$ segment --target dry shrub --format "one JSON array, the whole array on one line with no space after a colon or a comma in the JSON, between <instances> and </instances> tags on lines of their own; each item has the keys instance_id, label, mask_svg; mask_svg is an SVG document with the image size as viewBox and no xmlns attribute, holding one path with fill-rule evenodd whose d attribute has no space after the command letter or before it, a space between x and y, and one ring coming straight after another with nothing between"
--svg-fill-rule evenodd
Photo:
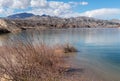
<instances>
[{"instance_id":1,"label":"dry shrub","mask_svg":"<svg viewBox=\"0 0 120 81\"><path fill-rule=\"evenodd\" d=\"M78 50L76 48L69 44L67 44L63 46L64 53L66 53L77 52Z\"/></svg>"},{"instance_id":2,"label":"dry shrub","mask_svg":"<svg viewBox=\"0 0 120 81\"><path fill-rule=\"evenodd\" d=\"M7 45L3 47L1 47L0 54L0 72L3 78L3 76L6 75L10 77L8 78L4 77L5 78L9 80L16 81L59 81L63 72L67 69L65 69L62 68L65 62L64 58L62 57L57 56L54 49L45 45L46 44L41 44L37 46L35 46L31 43L23 44L25 43L19 42L17 44L10 46L12 45ZM13 42L12 44L14 44Z\"/></svg>"},{"instance_id":3,"label":"dry shrub","mask_svg":"<svg viewBox=\"0 0 120 81\"><path fill-rule=\"evenodd\" d=\"M55 49L55 52L59 54L60 52L60 54L69 53L78 52L78 50L74 47L68 43L67 44L61 45L57 45Z\"/></svg>"}]
</instances>

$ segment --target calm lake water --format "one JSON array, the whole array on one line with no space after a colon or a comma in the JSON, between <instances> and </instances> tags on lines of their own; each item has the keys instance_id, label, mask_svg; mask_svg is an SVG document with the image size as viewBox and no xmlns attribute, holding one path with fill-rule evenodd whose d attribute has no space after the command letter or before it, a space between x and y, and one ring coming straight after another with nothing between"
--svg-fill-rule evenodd
<instances>
[{"instance_id":1,"label":"calm lake water","mask_svg":"<svg viewBox=\"0 0 120 81\"><path fill-rule=\"evenodd\" d=\"M77 66L85 69L85 72L88 68L91 72L90 76L94 77L98 77L101 81L120 81L120 29L116 29L112 28L108 29L92 29L94 28L88 29L84 29L80 28L82 29L60 29L48 30L37 32L39 31L34 31L31 35L31 31L26 32L24 31L21 33L15 34L17 35L12 34L2 35L0 37L0 43L1 45L5 43L11 39L14 41L17 39L21 39L22 41L27 42L28 38L30 37L32 42L35 44L38 44L39 42L43 42L49 45L60 44L69 43L77 48L79 51L74 58L74 62L73 63Z\"/></svg>"}]
</instances>

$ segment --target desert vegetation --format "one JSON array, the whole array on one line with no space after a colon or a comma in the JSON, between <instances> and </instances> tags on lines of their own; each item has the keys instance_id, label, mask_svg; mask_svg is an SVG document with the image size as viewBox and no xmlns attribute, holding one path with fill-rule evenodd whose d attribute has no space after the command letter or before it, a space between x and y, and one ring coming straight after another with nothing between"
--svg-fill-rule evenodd
<instances>
[{"instance_id":1,"label":"desert vegetation","mask_svg":"<svg viewBox=\"0 0 120 81\"><path fill-rule=\"evenodd\" d=\"M30 42L29 42L26 44L19 41L18 42L14 44L12 42L1 47L0 52L0 81L64 81L65 79L64 75L67 73L70 68L70 66L66 61L66 57L69 57L64 53L76 52L77 50L73 47L67 44L65 45L59 45L59 47L55 46L55 47L48 46L44 44L34 45Z\"/></svg>"}]
</instances>

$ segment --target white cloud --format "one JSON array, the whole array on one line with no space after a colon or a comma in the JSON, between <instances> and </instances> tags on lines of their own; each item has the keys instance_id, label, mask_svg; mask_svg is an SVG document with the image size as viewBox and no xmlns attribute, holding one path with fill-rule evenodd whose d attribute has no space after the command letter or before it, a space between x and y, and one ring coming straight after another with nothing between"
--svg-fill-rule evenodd
<instances>
[{"instance_id":1,"label":"white cloud","mask_svg":"<svg viewBox=\"0 0 120 81\"><path fill-rule=\"evenodd\" d=\"M40 15L45 14L53 16L66 17L72 17L83 16L92 17L104 19L105 19L120 18L120 9L118 8L105 8L99 9L88 11L81 13L75 12L70 9L72 8L66 7L66 9L63 8L63 9L57 5L56 5L55 9L54 7L50 8L45 8L35 9L28 12L30 12L35 14L39 14Z\"/></svg>"},{"instance_id":2,"label":"white cloud","mask_svg":"<svg viewBox=\"0 0 120 81\"><path fill-rule=\"evenodd\" d=\"M46 15L51 15L52 17L54 14L53 14L53 10L48 8L48 9L34 9L34 10L28 11L29 13L32 13L37 15L39 14L40 15L46 14ZM52 14L53 14L53 15Z\"/></svg>"},{"instance_id":3,"label":"white cloud","mask_svg":"<svg viewBox=\"0 0 120 81\"><path fill-rule=\"evenodd\" d=\"M16 9L24 9L30 6L30 1L32 0L12 0L10 0L14 2L13 3L11 7L10 5L11 8Z\"/></svg>"},{"instance_id":4,"label":"white cloud","mask_svg":"<svg viewBox=\"0 0 120 81\"><path fill-rule=\"evenodd\" d=\"M6 9L0 8L0 13L3 13L1 14L2 16L9 15L14 12L13 11L12 9Z\"/></svg>"},{"instance_id":5,"label":"white cloud","mask_svg":"<svg viewBox=\"0 0 120 81\"><path fill-rule=\"evenodd\" d=\"M118 18L116 17L120 15L120 9L116 8L101 8L103 9L99 9L88 11L85 12L80 14L80 15L90 17L94 17L98 18L105 19Z\"/></svg>"},{"instance_id":6,"label":"white cloud","mask_svg":"<svg viewBox=\"0 0 120 81\"><path fill-rule=\"evenodd\" d=\"M0 5L1 9L3 7L8 7L12 5L13 4L13 0L0 0Z\"/></svg>"},{"instance_id":7,"label":"white cloud","mask_svg":"<svg viewBox=\"0 0 120 81\"><path fill-rule=\"evenodd\" d=\"M82 1L84 2L80 2L80 5L88 5L88 2Z\"/></svg>"},{"instance_id":8,"label":"white cloud","mask_svg":"<svg viewBox=\"0 0 120 81\"><path fill-rule=\"evenodd\" d=\"M0 13L4 13L5 12L3 8L0 8Z\"/></svg>"},{"instance_id":9,"label":"white cloud","mask_svg":"<svg viewBox=\"0 0 120 81\"><path fill-rule=\"evenodd\" d=\"M0 0L0 15L8 15L14 13L23 12L21 11L31 12L35 14L40 15L45 14L53 16L66 17L72 17L81 16L94 17L104 19L117 18L119 17L120 19L120 9L118 8L105 8L93 10L87 11L82 13L76 12L73 10L76 6L88 5L89 3L85 1L79 2L67 2L57 1L53 0L55 1L41 0ZM18 11L17 12L14 10L18 9Z\"/></svg>"},{"instance_id":10,"label":"white cloud","mask_svg":"<svg viewBox=\"0 0 120 81\"><path fill-rule=\"evenodd\" d=\"M31 6L34 7L46 7L47 5L47 0L31 0Z\"/></svg>"},{"instance_id":11,"label":"white cloud","mask_svg":"<svg viewBox=\"0 0 120 81\"><path fill-rule=\"evenodd\" d=\"M25 8L29 6L30 5L30 1L32 0L0 0L0 7L2 8L6 8L10 9L11 8L16 9Z\"/></svg>"},{"instance_id":12,"label":"white cloud","mask_svg":"<svg viewBox=\"0 0 120 81\"><path fill-rule=\"evenodd\" d=\"M70 9L71 7L72 6L68 3L61 2L51 1L50 1L49 3L49 7L55 9Z\"/></svg>"},{"instance_id":13,"label":"white cloud","mask_svg":"<svg viewBox=\"0 0 120 81\"><path fill-rule=\"evenodd\" d=\"M118 8L105 8L93 10L87 11L82 13L76 12L73 10L76 6L88 5L89 3L85 1L81 2L67 2L57 1L53 0L55 1L41 0L0 0L0 15L7 15L20 12L25 11L23 12L27 11L25 12L31 12L35 14L40 15L45 14L53 16L66 17L71 17L82 16L93 17L98 18L105 19L120 18L120 9ZM18 9L18 11L17 12L14 10ZM31 8L30 10L27 8Z\"/></svg>"},{"instance_id":14,"label":"white cloud","mask_svg":"<svg viewBox=\"0 0 120 81\"><path fill-rule=\"evenodd\" d=\"M64 14L68 14L68 12L71 12L72 6L71 4L62 2L52 1L50 1L46 3L47 5L47 7L42 7L36 8L30 11L27 12L31 12L35 14L39 14L40 15L45 14L53 16L59 16L60 17Z\"/></svg>"},{"instance_id":15,"label":"white cloud","mask_svg":"<svg viewBox=\"0 0 120 81\"><path fill-rule=\"evenodd\" d=\"M46 14L50 15L59 16L66 14L68 14L68 12L72 12L73 10L72 11L73 6L83 5L84 4L85 5L86 3L81 2L82 4L77 4L80 3L80 2L72 2L74 3L73 5L71 1L71 3L69 2L56 1L40 0L0 0L0 7L1 9L0 14L4 14L2 12L6 13L7 15L11 13L11 14L15 12L16 13L21 12L25 10L27 11L25 12L32 12L39 15L42 14ZM17 9L18 11L16 12L15 10ZM27 9L30 8L31 8L31 10ZM9 11L11 12L8 12Z\"/></svg>"},{"instance_id":16,"label":"white cloud","mask_svg":"<svg viewBox=\"0 0 120 81\"><path fill-rule=\"evenodd\" d=\"M38 14L41 15L45 14L48 15L55 16L64 17L62 16L66 17L64 16L72 11L69 10L59 9L45 8L46 9L42 8L40 9L36 9L29 11L28 12L38 15Z\"/></svg>"},{"instance_id":17,"label":"white cloud","mask_svg":"<svg viewBox=\"0 0 120 81\"><path fill-rule=\"evenodd\" d=\"M84 6L90 4L87 2L84 1L80 2L70 2L68 3L75 6L80 5Z\"/></svg>"}]
</instances>

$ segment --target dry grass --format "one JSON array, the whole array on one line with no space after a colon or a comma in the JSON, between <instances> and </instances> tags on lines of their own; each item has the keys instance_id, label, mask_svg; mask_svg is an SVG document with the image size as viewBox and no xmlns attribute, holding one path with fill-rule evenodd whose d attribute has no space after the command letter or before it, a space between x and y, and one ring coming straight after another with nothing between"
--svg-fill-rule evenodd
<instances>
[{"instance_id":1,"label":"dry grass","mask_svg":"<svg viewBox=\"0 0 120 81\"><path fill-rule=\"evenodd\" d=\"M58 53L57 51L56 53L56 48L47 46L48 45L42 44L35 46L31 43L29 42L26 44L23 43L19 41L20 42L16 43L17 44L11 43L12 45L7 44L6 46L2 47L1 46L0 53L0 74L2 78L1 80L6 78L6 80L5 81L38 81L61 81L62 79L62 75L68 70L69 64L68 66L66 63L64 56L65 54L63 53L72 52L71 50L72 50L68 45L61 49L64 51ZM65 66L66 64L67 68Z\"/></svg>"},{"instance_id":2,"label":"dry grass","mask_svg":"<svg viewBox=\"0 0 120 81\"><path fill-rule=\"evenodd\" d=\"M6 46L2 47L0 47L0 81L90 81L90 80L86 78L86 77L82 75L84 71L83 69L77 68L79 69L73 68L71 68L69 64L66 61L66 53L74 52L77 50L73 51L69 51L65 52L65 49L72 48L71 45L65 44L67 45L58 45L54 47L51 47L44 44L36 45L34 45L30 42L29 42L26 44L23 43L19 41L18 43L10 43L13 45L6 44ZM60 51L61 50L63 51Z\"/></svg>"}]
</instances>

